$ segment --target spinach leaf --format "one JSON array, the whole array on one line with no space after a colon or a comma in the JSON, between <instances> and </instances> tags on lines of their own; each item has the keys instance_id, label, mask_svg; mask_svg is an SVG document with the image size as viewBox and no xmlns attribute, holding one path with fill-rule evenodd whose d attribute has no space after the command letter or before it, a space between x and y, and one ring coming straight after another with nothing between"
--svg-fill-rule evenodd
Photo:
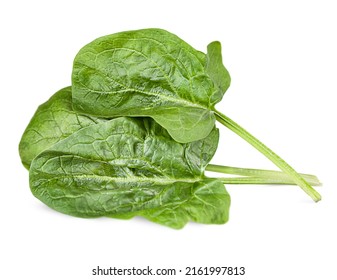
<instances>
[{"instance_id":1,"label":"spinach leaf","mask_svg":"<svg viewBox=\"0 0 337 280\"><path fill-rule=\"evenodd\" d=\"M176 36L166 31L158 29L146 29L119 33L99 38L81 49L74 60L72 79L74 109L80 112L103 117L128 116L150 116L169 131L170 135L177 141L184 143L201 139L207 136L214 127L215 119L212 107L221 100L225 90L229 85L230 78L226 69L218 61L220 54L219 43L211 44L209 48L210 53L208 57L201 52L196 50Z\"/></svg>"},{"instance_id":2,"label":"spinach leaf","mask_svg":"<svg viewBox=\"0 0 337 280\"><path fill-rule=\"evenodd\" d=\"M138 215L155 222L175 228L181 228L189 221L219 224L225 223L228 219L230 200L229 196L220 180L205 178L204 171L206 166L216 151L218 140L218 130L214 128L207 137L201 140L184 144L174 141L165 129L149 118L131 118L121 117L86 127L75 132L39 154L32 162L30 169L30 184L32 192L36 197L55 210L68 214L81 217L96 217L103 216L123 218L128 218Z\"/></svg>"},{"instance_id":3,"label":"spinach leaf","mask_svg":"<svg viewBox=\"0 0 337 280\"><path fill-rule=\"evenodd\" d=\"M19 145L19 152L23 165L28 169L33 159L41 152L61 140L67 137L76 131L84 127L103 121L95 117L80 114L74 111L72 107L71 87L66 87L57 92L46 102L39 106L24 132Z\"/></svg>"},{"instance_id":4,"label":"spinach leaf","mask_svg":"<svg viewBox=\"0 0 337 280\"><path fill-rule=\"evenodd\" d=\"M196 50L176 36L164 30L156 29L145 29L141 30L123 32L102 37L95 40L82 48L75 58L72 75L74 108L79 111L98 116L110 117L119 116L147 116L151 117L164 127L176 141L183 143L199 140L207 136L213 128L216 120L240 136L262 153L291 178L297 184L315 201L319 201L321 196L310 184L279 156L260 141L224 114L215 109L215 105L221 100L230 83L230 76L222 63L221 46L219 42L209 43L207 55Z\"/></svg>"}]
</instances>

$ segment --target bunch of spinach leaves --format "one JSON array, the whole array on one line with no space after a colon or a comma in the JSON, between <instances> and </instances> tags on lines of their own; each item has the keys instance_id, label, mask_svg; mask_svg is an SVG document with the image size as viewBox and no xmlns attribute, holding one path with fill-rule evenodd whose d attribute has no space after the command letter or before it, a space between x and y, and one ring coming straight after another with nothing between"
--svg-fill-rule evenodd
<instances>
[{"instance_id":1,"label":"bunch of spinach leaves","mask_svg":"<svg viewBox=\"0 0 337 280\"><path fill-rule=\"evenodd\" d=\"M39 107L25 130L19 145L20 156L23 164L29 170L31 191L38 199L57 211L79 217L96 217L103 216L127 219L138 215L158 223L175 228L181 228L189 221L204 223L222 224L228 220L230 198L223 184L298 184L317 202L321 197L310 185L319 185L318 179L313 175L299 174L283 160L258 140L229 118L215 109L215 105L220 101L230 84L230 75L222 63L221 46L219 42L209 43L206 54L196 50L175 35L160 29L145 29L119 33L99 38L83 47L75 57L72 76L72 85L57 92L46 102ZM276 164L284 172L229 167L209 164L218 146L219 133L214 124L217 120L246 140ZM205 174L206 170L229 174L241 175L240 177L208 178Z\"/></svg>"}]
</instances>

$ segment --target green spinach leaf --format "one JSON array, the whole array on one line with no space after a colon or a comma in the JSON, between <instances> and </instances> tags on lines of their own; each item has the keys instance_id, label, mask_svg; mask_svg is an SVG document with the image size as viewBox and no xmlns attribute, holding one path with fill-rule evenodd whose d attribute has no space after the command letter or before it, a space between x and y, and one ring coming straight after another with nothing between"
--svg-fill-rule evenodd
<instances>
[{"instance_id":1,"label":"green spinach leaf","mask_svg":"<svg viewBox=\"0 0 337 280\"><path fill-rule=\"evenodd\" d=\"M229 74L222 64L217 60L221 56L219 42L211 44L209 48L210 54L208 56L196 50L176 36L166 31L158 29L146 29L119 33L99 38L81 49L74 61L72 78L74 109L80 112L103 117L128 116L150 116L169 131L170 135L177 141L184 143L201 139L207 136L214 127L215 117L211 109L222 97L230 82Z\"/></svg>"},{"instance_id":2,"label":"green spinach leaf","mask_svg":"<svg viewBox=\"0 0 337 280\"><path fill-rule=\"evenodd\" d=\"M218 140L218 131L214 128L207 137L201 140L184 144L174 141L165 129L149 118L129 118L121 117L86 127L75 132L39 154L32 162L30 170L30 184L32 192L36 197L55 210L71 215L83 217L96 217L103 216L123 218L128 218L138 215L155 222L175 228L181 228L189 221L218 224L225 223L228 219L230 199L221 180L205 178L204 171L206 166L216 151Z\"/></svg>"},{"instance_id":3,"label":"green spinach leaf","mask_svg":"<svg viewBox=\"0 0 337 280\"><path fill-rule=\"evenodd\" d=\"M41 152L61 140L67 137L76 131L84 127L103 121L98 118L80 114L74 111L72 107L71 87L66 87L57 92L46 102L39 106L24 132L19 145L19 152L23 165L28 169L33 159Z\"/></svg>"}]
</instances>

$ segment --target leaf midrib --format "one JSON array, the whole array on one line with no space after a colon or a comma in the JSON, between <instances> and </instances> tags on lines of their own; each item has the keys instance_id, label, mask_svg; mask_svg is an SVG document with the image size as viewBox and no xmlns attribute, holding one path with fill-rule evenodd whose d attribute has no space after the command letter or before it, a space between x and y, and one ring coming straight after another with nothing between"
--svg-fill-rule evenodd
<instances>
[{"instance_id":1,"label":"leaf midrib","mask_svg":"<svg viewBox=\"0 0 337 280\"><path fill-rule=\"evenodd\" d=\"M86 174L76 174L74 175L67 175L53 176L53 178L41 179L45 182L43 183L50 182L55 180L64 179L83 178L87 179L88 178L97 180L98 178L102 181L112 181L118 183L131 183L135 182L139 183L150 182L148 183L154 182L158 184L156 185L166 185L174 183L185 183L183 182L190 183L194 183L199 182L208 178L205 178L199 177L187 179L189 178L159 178L153 177L155 178L141 177L134 176L126 177L112 177L104 175ZM153 186L152 184L151 187Z\"/></svg>"}]
</instances>

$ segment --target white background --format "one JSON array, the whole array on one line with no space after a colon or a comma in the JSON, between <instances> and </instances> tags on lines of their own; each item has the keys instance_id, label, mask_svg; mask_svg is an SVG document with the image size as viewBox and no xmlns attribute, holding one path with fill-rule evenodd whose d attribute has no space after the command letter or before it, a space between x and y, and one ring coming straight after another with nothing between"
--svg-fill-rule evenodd
<instances>
[{"instance_id":1,"label":"white background","mask_svg":"<svg viewBox=\"0 0 337 280\"><path fill-rule=\"evenodd\" d=\"M1 189L0 252L1 256L0 279L99 279L91 275L91 270L97 266L127 268L133 267L174 268L183 270L187 266L246 266L246 275L234 279L308 279L337 280L336 264L337 253L336 206L336 157L337 33L337 9L334 1L323 0L243 1L238 0L226 1L135 1L126 0L118 1L14 1L1 1L0 8L1 47L0 54L1 100ZM297 186L227 186L232 198L230 221L222 226L189 224L182 230L174 230L139 219L124 221L103 218L89 220L70 217L50 210L31 195L28 182L28 173L21 165L17 149L21 135L38 105L46 100L57 90L70 84L72 61L76 53L83 45L100 36L122 31L148 27L164 28L176 34L199 50L206 51L207 44L213 40L222 41L224 62L232 75L232 84L218 108L236 121L278 153L299 171L316 174L325 185L319 189L324 200L316 204ZM221 128L221 144L213 162L229 165L262 168L275 168L272 164L247 144L225 128ZM181 275L169 279L188 279L193 277ZM223 279L220 277L204 276L197 279ZM120 277L113 279L138 279L139 277ZM153 277L153 279L168 279L168 277Z\"/></svg>"}]
</instances>

